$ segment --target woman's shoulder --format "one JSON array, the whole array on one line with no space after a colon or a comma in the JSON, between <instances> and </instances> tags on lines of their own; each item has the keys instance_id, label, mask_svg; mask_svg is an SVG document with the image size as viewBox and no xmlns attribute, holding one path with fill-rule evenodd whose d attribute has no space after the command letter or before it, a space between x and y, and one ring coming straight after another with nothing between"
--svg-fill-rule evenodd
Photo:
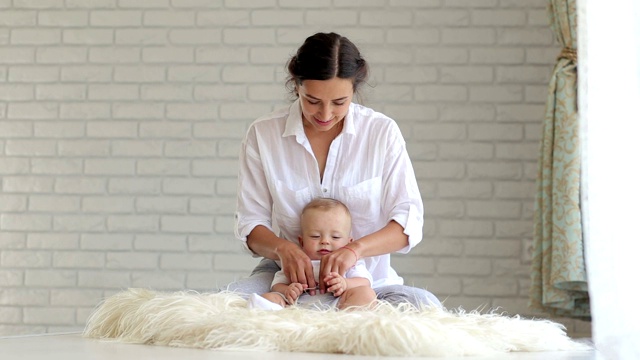
<instances>
[{"instance_id":1,"label":"woman's shoulder","mask_svg":"<svg viewBox=\"0 0 640 360\"><path fill-rule=\"evenodd\" d=\"M395 122L392 118L381 112L369 107L360 104L354 103L353 106L353 112L354 118L367 121L374 122L378 122L382 124L386 124L395 123Z\"/></svg>"},{"instance_id":2,"label":"woman's shoulder","mask_svg":"<svg viewBox=\"0 0 640 360\"><path fill-rule=\"evenodd\" d=\"M251 122L247 130L246 138L255 138L256 134L260 134L264 137L275 138L282 135L286 127L287 119L290 113L290 107L282 107L258 118Z\"/></svg>"},{"instance_id":3,"label":"woman's shoulder","mask_svg":"<svg viewBox=\"0 0 640 360\"><path fill-rule=\"evenodd\" d=\"M354 125L357 127L365 128L376 131L398 131L399 129L398 125L395 120L383 113L363 105L353 103L353 117Z\"/></svg>"},{"instance_id":4,"label":"woman's shoulder","mask_svg":"<svg viewBox=\"0 0 640 360\"><path fill-rule=\"evenodd\" d=\"M274 122L285 122L290 112L290 106L286 106L275 110L270 113L264 115L257 118L251 123L250 127L261 125L269 125Z\"/></svg>"}]
</instances>

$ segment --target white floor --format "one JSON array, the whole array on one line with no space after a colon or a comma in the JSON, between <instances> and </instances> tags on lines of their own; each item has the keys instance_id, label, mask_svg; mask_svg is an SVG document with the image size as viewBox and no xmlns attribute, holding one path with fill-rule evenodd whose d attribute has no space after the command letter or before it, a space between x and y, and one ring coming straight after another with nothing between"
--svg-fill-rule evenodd
<instances>
[{"instance_id":1,"label":"white floor","mask_svg":"<svg viewBox=\"0 0 640 360\"><path fill-rule=\"evenodd\" d=\"M39 360L43 359L52 360L100 360L104 359L133 360L176 360L180 359L201 360L208 359L271 360L317 360L322 359L369 360L375 357L329 354L298 353L226 352L208 350L175 348L145 345L136 345L107 342L84 338L79 334L48 334L42 335L11 337L0 337L0 359L5 360ZM482 359L507 360L523 359L528 360L592 360L600 358L594 350L586 352L550 352L528 353L511 353ZM401 357L388 357L379 359L396 360L427 359L423 357L412 358ZM447 358L448 359L481 359L477 357Z\"/></svg>"}]
</instances>

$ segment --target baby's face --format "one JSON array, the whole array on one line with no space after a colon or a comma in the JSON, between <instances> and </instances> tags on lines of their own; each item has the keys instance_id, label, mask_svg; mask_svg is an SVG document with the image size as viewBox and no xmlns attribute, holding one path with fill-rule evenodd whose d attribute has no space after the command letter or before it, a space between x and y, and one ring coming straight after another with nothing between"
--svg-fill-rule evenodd
<instances>
[{"instance_id":1,"label":"baby's face","mask_svg":"<svg viewBox=\"0 0 640 360\"><path fill-rule=\"evenodd\" d=\"M323 256L332 252L348 244L353 239L350 237L351 225L351 219L343 210L339 209L308 209L302 217L301 226L302 235L300 239L301 245L303 250L311 260L320 260Z\"/></svg>"}]
</instances>

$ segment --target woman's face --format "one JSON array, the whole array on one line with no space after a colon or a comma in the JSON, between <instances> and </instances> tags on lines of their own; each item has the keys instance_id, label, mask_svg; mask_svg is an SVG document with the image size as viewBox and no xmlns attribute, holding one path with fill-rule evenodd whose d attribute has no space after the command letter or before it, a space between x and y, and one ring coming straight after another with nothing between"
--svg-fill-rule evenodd
<instances>
[{"instance_id":1,"label":"woman's face","mask_svg":"<svg viewBox=\"0 0 640 360\"><path fill-rule=\"evenodd\" d=\"M328 80L305 80L297 87L297 91L300 98L304 124L305 128L312 129L319 132L327 131L332 129L343 120L347 113L353 96L353 83L351 79L343 79L335 77Z\"/></svg>"}]
</instances>

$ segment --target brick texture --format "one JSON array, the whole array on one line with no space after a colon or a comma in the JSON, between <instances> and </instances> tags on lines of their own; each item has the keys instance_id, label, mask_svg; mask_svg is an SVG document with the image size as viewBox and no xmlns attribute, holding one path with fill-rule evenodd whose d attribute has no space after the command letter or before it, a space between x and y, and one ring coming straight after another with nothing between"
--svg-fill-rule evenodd
<instances>
[{"instance_id":1,"label":"brick texture","mask_svg":"<svg viewBox=\"0 0 640 360\"><path fill-rule=\"evenodd\" d=\"M409 284L433 290L449 307L482 308L500 307L511 314L533 315L527 306L536 162L547 82L559 49L547 24L544 0L520 2L492 0L259 1L7 0L0 14L0 336L79 329L100 299L129 286L169 290L190 289L208 291L248 274L255 263L233 238L232 228L235 199L238 148L247 126L255 118L288 102L283 82L285 62L306 36L318 31L338 31L359 45L372 70L371 87L365 89L364 103L395 118L405 135L425 202L425 240L409 255L393 255L396 268ZM565 320L570 332L588 332L587 325Z\"/></svg>"}]
</instances>

